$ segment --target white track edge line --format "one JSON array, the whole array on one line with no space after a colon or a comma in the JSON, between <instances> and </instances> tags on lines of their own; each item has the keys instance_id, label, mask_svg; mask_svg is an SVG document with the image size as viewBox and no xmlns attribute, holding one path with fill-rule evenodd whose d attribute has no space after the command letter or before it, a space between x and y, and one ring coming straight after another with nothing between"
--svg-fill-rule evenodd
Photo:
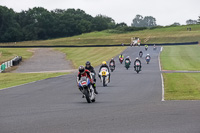
<instances>
[{"instance_id":1,"label":"white track edge line","mask_svg":"<svg viewBox=\"0 0 200 133\"><path fill-rule=\"evenodd\" d=\"M161 101L165 101L164 98L164 82L163 75L161 71L162 71L160 57L160 55L163 50L163 47L161 47L160 52L158 57L159 63L159 68L161 73L161 77L162 87L162 97Z\"/></svg>"}]
</instances>

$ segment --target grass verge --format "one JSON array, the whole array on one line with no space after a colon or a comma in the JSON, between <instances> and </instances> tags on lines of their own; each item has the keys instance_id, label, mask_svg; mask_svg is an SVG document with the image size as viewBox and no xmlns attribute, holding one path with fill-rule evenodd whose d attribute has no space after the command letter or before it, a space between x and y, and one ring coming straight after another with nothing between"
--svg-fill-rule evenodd
<instances>
[{"instance_id":1,"label":"grass verge","mask_svg":"<svg viewBox=\"0 0 200 133\"><path fill-rule=\"evenodd\" d=\"M31 73L0 73L0 82L1 84L0 89L6 88L19 85L24 84L31 82L45 79L54 77L64 75L69 73L33 73L35 74Z\"/></svg>"},{"instance_id":2,"label":"grass verge","mask_svg":"<svg viewBox=\"0 0 200 133\"><path fill-rule=\"evenodd\" d=\"M85 65L86 60L87 61L90 61L94 67L95 66L100 65L102 61L106 61L112 59L110 58L114 57L122 52L127 48L125 47L110 47L106 48L98 47L95 47L91 48L56 48L56 50L58 50L66 54L68 60L72 61L74 67L77 68L81 65Z\"/></svg>"},{"instance_id":3,"label":"grass verge","mask_svg":"<svg viewBox=\"0 0 200 133\"><path fill-rule=\"evenodd\" d=\"M169 27L165 27L153 29L148 29L140 31L138 31L123 33L117 34L119 33L111 33L112 30L108 30L99 32L86 33L81 35L70 37L68 37L53 39L38 41L29 41L13 43L0 43L0 46L4 46L13 45L18 46L23 45L27 46L50 45L54 45L52 46L59 45L108 45L126 43L130 43L132 37L138 37L141 39L141 43L172 43L187 42L200 41L200 26L199 24L197 25L189 25L183 26ZM193 31L187 31L187 27L191 27ZM149 42L144 42L145 38L149 38Z\"/></svg>"},{"instance_id":4,"label":"grass verge","mask_svg":"<svg viewBox=\"0 0 200 133\"><path fill-rule=\"evenodd\" d=\"M200 78L200 73L164 73L163 76L164 76L165 90L165 100L200 100L200 82L199 84Z\"/></svg>"},{"instance_id":5,"label":"grass verge","mask_svg":"<svg viewBox=\"0 0 200 133\"><path fill-rule=\"evenodd\" d=\"M161 57L162 69L165 70L185 70L196 71L200 70L200 56L199 52L200 50L200 46L198 45L191 45L189 46L165 46L163 52L161 53Z\"/></svg>"},{"instance_id":6,"label":"grass verge","mask_svg":"<svg viewBox=\"0 0 200 133\"><path fill-rule=\"evenodd\" d=\"M0 54L1 52L0 57L0 64L4 62L12 59L16 56L22 56L23 60L25 59L25 60L31 57L33 54L30 50L31 49L23 48L18 48L20 49L16 48L0 48Z\"/></svg>"}]
</instances>

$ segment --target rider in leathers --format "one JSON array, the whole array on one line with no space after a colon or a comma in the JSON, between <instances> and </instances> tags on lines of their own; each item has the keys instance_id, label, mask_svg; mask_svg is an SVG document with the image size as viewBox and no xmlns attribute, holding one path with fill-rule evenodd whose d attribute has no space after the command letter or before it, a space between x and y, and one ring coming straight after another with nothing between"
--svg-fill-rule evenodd
<instances>
[{"instance_id":1,"label":"rider in leathers","mask_svg":"<svg viewBox=\"0 0 200 133\"><path fill-rule=\"evenodd\" d=\"M93 67L92 67L90 62L88 60L86 63L85 69L89 70L90 72L95 74L96 76L96 73ZM94 82L96 82L96 78L94 78Z\"/></svg>"},{"instance_id":2,"label":"rider in leathers","mask_svg":"<svg viewBox=\"0 0 200 133\"><path fill-rule=\"evenodd\" d=\"M103 61L101 67L100 65L99 72L100 72L103 67L106 67L108 69L109 75L109 83L110 81L110 72L109 68L106 63L106 61ZM98 74L99 78L101 78L100 75L99 76Z\"/></svg>"},{"instance_id":3,"label":"rider in leathers","mask_svg":"<svg viewBox=\"0 0 200 133\"><path fill-rule=\"evenodd\" d=\"M115 62L113 57L110 61L109 65L110 67L112 62L115 69Z\"/></svg>"},{"instance_id":4,"label":"rider in leathers","mask_svg":"<svg viewBox=\"0 0 200 133\"><path fill-rule=\"evenodd\" d=\"M134 62L134 68L136 68L136 62L138 61L140 64L140 71L141 69L141 62L138 57L137 57L135 61Z\"/></svg>"},{"instance_id":5,"label":"rider in leathers","mask_svg":"<svg viewBox=\"0 0 200 133\"><path fill-rule=\"evenodd\" d=\"M85 69L84 66L80 66L79 68L79 72L77 76L77 83L79 83L79 82L81 78L81 77L85 77L89 78L90 81L94 89L94 93L97 94L98 94L97 90L96 89L96 85L92 79L91 72L90 71ZM79 90L81 90L80 87Z\"/></svg>"}]
</instances>

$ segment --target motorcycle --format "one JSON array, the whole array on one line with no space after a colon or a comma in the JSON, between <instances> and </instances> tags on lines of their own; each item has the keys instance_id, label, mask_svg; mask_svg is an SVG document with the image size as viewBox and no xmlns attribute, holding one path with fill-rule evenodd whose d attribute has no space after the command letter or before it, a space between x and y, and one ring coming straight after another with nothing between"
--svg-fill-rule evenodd
<instances>
[{"instance_id":1,"label":"motorcycle","mask_svg":"<svg viewBox=\"0 0 200 133\"><path fill-rule=\"evenodd\" d=\"M81 77L80 81L79 82L79 87L81 91L84 95L86 99L86 100L88 103L95 102L95 97L94 90L91 83L90 84L90 80L86 77Z\"/></svg>"},{"instance_id":2,"label":"motorcycle","mask_svg":"<svg viewBox=\"0 0 200 133\"><path fill-rule=\"evenodd\" d=\"M141 66L141 65L139 61L138 60L135 64L135 70L138 74L141 70L140 68Z\"/></svg>"},{"instance_id":3,"label":"motorcycle","mask_svg":"<svg viewBox=\"0 0 200 133\"><path fill-rule=\"evenodd\" d=\"M144 59L146 59L146 63L149 64L150 61L150 57L148 56Z\"/></svg>"},{"instance_id":4,"label":"motorcycle","mask_svg":"<svg viewBox=\"0 0 200 133\"><path fill-rule=\"evenodd\" d=\"M100 72L99 74L101 82L103 82L103 85L104 87L107 86L108 82L109 84L109 73L107 68L105 67L103 67Z\"/></svg>"},{"instance_id":5,"label":"motorcycle","mask_svg":"<svg viewBox=\"0 0 200 133\"><path fill-rule=\"evenodd\" d=\"M119 59L120 63L122 64L124 59L122 57L120 58Z\"/></svg>"},{"instance_id":6,"label":"motorcycle","mask_svg":"<svg viewBox=\"0 0 200 133\"><path fill-rule=\"evenodd\" d=\"M109 66L112 73L115 69L115 67L113 62L111 62Z\"/></svg>"},{"instance_id":7,"label":"motorcycle","mask_svg":"<svg viewBox=\"0 0 200 133\"><path fill-rule=\"evenodd\" d=\"M144 53L139 53L139 57L142 58L143 54Z\"/></svg>"},{"instance_id":8,"label":"motorcycle","mask_svg":"<svg viewBox=\"0 0 200 133\"><path fill-rule=\"evenodd\" d=\"M148 49L148 47L145 47L146 52Z\"/></svg>"},{"instance_id":9,"label":"motorcycle","mask_svg":"<svg viewBox=\"0 0 200 133\"><path fill-rule=\"evenodd\" d=\"M130 62L129 60L125 60L125 67L128 71L128 67L129 68L131 63Z\"/></svg>"},{"instance_id":10,"label":"motorcycle","mask_svg":"<svg viewBox=\"0 0 200 133\"><path fill-rule=\"evenodd\" d=\"M154 46L153 50L156 50L158 48Z\"/></svg>"}]
</instances>

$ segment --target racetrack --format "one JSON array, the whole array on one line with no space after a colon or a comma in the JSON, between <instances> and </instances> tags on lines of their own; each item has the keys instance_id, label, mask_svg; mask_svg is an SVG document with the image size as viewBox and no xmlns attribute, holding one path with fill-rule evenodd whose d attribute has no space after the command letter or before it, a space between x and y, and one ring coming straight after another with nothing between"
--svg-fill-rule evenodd
<instances>
[{"instance_id":1,"label":"racetrack","mask_svg":"<svg viewBox=\"0 0 200 133\"><path fill-rule=\"evenodd\" d=\"M99 94L96 99L96 103L90 104L86 103L86 100L81 98L82 96L76 85L76 74L68 75L44 80L33 83L3 90L0 91L0 133L80 133L78 132L87 133L151 133L200 133L200 117L199 115L200 105L199 101L161 101L162 97L161 79L158 61L159 48L157 51L153 51L151 46L149 50L143 54L146 55L148 52L152 58L148 66L142 58L142 72L138 75L133 69L133 64L129 70L126 70L124 66L117 61L117 68L111 75L111 83L108 84L108 87L103 87L97 78L97 87ZM132 58L132 62L137 55L140 49L144 50L144 47L133 47L123 51L124 55L128 55Z\"/></svg>"}]
</instances>

